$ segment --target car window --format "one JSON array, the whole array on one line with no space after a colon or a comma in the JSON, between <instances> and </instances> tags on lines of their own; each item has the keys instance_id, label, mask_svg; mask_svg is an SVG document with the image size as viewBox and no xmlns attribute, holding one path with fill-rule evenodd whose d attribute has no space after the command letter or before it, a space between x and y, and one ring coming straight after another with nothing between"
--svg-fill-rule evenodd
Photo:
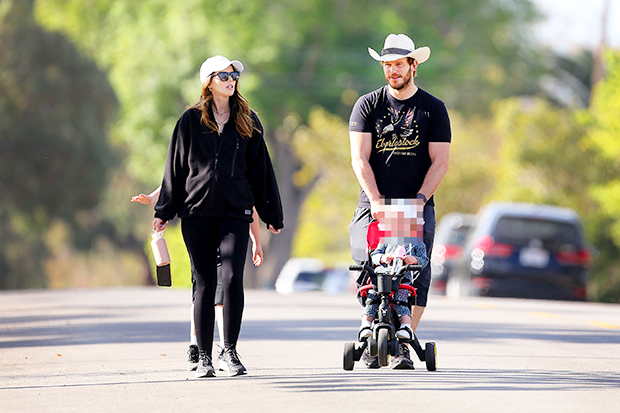
<instances>
[{"instance_id":1,"label":"car window","mask_svg":"<svg viewBox=\"0 0 620 413\"><path fill-rule=\"evenodd\" d=\"M325 275L323 272L313 272L303 271L298 274L296 281L310 282L319 285L324 281Z\"/></svg>"},{"instance_id":2,"label":"car window","mask_svg":"<svg viewBox=\"0 0 620 413\"><path fill-rule=\"evenodd\" d=\"M464 225L452 230L449 235L447 242L447 244L452 245L463 245L465 239L467 235L470 228L469 226Z\"/></svg>"},{"instance_id":3,"label":"car window","mask_svg":"<svg viewBox=\"0 0 620 413\"><path fill-rule=\"evenodd\" d=\"M517 245L525 245L532 239L538 239L542 241L544 247L555 250L566 245L580 245L579 234L573 223L541 219L537 219L518 217L501 217L498 222L495 229L492 234L496 242L509 243Z\"/></svg>"}]
</instances>

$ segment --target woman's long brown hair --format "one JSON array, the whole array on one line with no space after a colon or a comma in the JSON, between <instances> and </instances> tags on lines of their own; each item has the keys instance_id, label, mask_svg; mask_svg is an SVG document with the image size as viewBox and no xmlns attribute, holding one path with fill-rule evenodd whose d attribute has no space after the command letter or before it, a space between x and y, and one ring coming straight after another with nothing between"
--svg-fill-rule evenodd
<instances>
[{"instance_id":1,"label":"woman's long brown hair","mask_svg":"<svg viewBox=\"0 0 620 413\"><path fill-rule=\"evenodd\" d=\"M251 113L249 103L238 91L238 80L237 80L234 93L231 98L237 105L234 119L233 119L237 131L242 138L251 138L254 130L258 130L254 125L251 117ZM205 82L202 88L202 92L200 100L188 108L198 108L202 113L201 122L210 129L215 132L219 132L217 124L211 116L210 108L213 101L213 95L208 87L210 82Z\"/></svg>"}]
</instances>

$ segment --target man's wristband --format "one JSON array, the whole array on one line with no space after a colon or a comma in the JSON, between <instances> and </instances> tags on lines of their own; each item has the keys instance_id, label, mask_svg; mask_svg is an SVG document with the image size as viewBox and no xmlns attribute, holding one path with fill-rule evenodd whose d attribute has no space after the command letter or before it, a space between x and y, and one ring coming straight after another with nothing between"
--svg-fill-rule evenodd
<instances>
[{"instance_id":1,"label":"man's wristband","mask_svg":"<svg viewBox=\"0 0 620 413\"><path fill-rule=\"evenodd\" d=\"M418 193L416 196L417 199L422 199L425 205L428 201L425 195L421 193Z\"/></svg>"}]
</instances>

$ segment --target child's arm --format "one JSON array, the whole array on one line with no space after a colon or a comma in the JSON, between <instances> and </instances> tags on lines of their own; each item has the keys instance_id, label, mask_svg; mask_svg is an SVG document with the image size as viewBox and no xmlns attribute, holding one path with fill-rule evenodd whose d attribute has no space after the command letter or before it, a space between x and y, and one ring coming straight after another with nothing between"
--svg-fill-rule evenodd
<instances>
[{"instance_id":1,"label":"child's arm","mask_svg":"<svg viewBox=\"0 0 620 413\"><path fill-rule=\"evenodd\" d=\"M413 248L413 256L410 255L406 256L404 260L406 264L416 264L424 267L428 264L429 260L427 256L425 244L421 243L417 243Z\"/></svg>"},{"instance_id":2,"label":"child's arm","mask_svg":"<svg viewBox=\"0 0 620 413\"><path fill-rule=\"evenodd\" d=\"M418 264L418 260L416 256L409 255L405 255L403 259L404 263L408 265L414 265Z\"/></svg>"},{"instance_id":3,"label":"child's arm","mask_svg":"<svg viewBox=\"0 0 620 413\"><path fill-rule=\"evenodd\" d=\"M391 254L385 254L386 249L387 245L384 243L379 243L376 248L371 254L371 260L374 265L378 265L391 262L392 258Z\"/></svg>"},{"instance_id":4,"label":"child's arm","mask_svg":"<svg viewBox=\"0 0 620 413\"><path fill-rule=\"evenodd\" d=\"M263 258L263 252L261 244L260 233L260 227L259 218L257 212L255 208L253 208L253 221L250 225L250 237L253 243L252 250L253 258L253 262L255 266L260 266L262 262Z\"/></svg>"},{"instance_id":5,"label":"child's arm","mask_svg":"<svg viewBox=\"0 0 620 413\"><path fill-rule=\"evenodd\" d=\"M150 194L149 195L141 194L137 196L132 197L131 202L138 202L146 205L147 204L154 205L156 204L160 194L161 188L161 186L160 186Z\"/></svg>"}]
</instances>

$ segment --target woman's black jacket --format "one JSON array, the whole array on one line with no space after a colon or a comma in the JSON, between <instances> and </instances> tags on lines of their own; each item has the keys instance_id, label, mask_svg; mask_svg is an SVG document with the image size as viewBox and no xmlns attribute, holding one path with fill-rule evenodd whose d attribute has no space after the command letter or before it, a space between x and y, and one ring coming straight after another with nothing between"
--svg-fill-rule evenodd
<instances>
[{"instance_id":1,"label":"woman's black jacket","mask_svg":"<svg viewBox=\"0 0 620 413\"><path fill-rule=\"evenodd\" d=\"M200 122L201 112L198 108L191 108L184 112L175 127L169 147L160 196L155 208L155 216L165 221L169 221L177 215L181 218L193 216L214 217L234 217L252 222L252 207L255 206L261 220L277 229L283 228L283 215L281 201L274 171L264 139L262 126L256 114L251 112L252 120L256 129L250 139L243 138L237 133L234 122L230 121L225 125L221 135L211 130ZM230 120L234 119L235 105L231 105Z\"/></svg>"}]
</instances>

